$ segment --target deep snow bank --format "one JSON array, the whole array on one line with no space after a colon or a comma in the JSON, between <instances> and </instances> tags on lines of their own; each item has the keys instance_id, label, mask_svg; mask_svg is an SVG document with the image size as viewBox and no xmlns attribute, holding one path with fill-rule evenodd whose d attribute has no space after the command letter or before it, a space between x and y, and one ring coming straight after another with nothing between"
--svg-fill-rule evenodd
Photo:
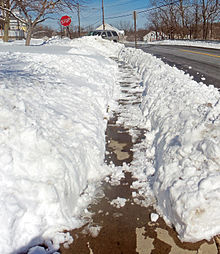
<instances>
[{"instance_id":1,"label":"deep snow bank","mask_svg":"<svg viewBox=\"0 0 220 254\"><path fill-rule=\"evenodd\" d=\"M120 53L120 59L124 60L129 63L138 70L142 77L145 88L141 107L145 120L145 126L149 131L146 135L146 139L144 146L146 150L143 162L143 167L140 167L135 174L136 177L141 176L141 182L144 174L146 178L151 180L151 185L158 202L158 207L166 221L174 225L182 241L196 241L204 238L208 239L220 232L220 142L220 98L218 90L211 86L208 87L204 84L195 82L187 75L180 71L165 64L160 60L140 50L136 50L131 48L124 48Z\"/></svg>"},{"instance_id":2,"label":"deep snow bank","mask_svg":"<svg viewBox=\"0 0 220 254\"><path fill-rule=\"evenodd\" d=\"M67 40L68 48L60 41L55 40L48 45L33 47L12 46L4 43L4 52L0 52L0 186L0 226L0 253L13 253L42 242L46 239L53 239L55 245L66 240L72 241L69 237L59 232L76 227L79 223L76 218L81 207L88 203L95 190L95 182L107 173L107 169L103 164L105 145L105 135L106 122L104 118L107 114L107 106L115 103L114 99L117 95L116 82L117 64L105 56L114 56L115 45L100 39L85 38L73 41ZM79 197L88 184L87 195ZM105 44L109 44L103 55L100 49L105 47ZM53 49L55 43L60 46ZM7 47L11 48L7 53Z\"/></svg>"}]
</instances>

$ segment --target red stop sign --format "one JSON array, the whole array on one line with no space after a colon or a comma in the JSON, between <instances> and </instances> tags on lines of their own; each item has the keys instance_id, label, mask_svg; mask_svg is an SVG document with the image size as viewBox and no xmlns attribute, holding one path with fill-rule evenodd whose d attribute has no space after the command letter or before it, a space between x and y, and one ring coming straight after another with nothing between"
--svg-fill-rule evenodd
<instances>
[{"instance_id":1,"label":"red stop sign","mask_svg":"<svg viewBox=\"0 0 220 254\"><path fill-rule=\"evenodd\" d=\"M61 24L61 25L65 26L69 26L71 23L71 18L68 16L62 16L60 20Z\"/></svg>"}]
</instances>

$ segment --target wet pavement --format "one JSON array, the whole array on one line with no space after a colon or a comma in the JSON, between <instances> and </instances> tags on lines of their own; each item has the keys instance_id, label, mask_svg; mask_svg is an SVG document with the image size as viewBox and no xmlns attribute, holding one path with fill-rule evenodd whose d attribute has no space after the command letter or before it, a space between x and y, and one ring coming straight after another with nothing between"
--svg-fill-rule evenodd
<instances>
[{"instance_id":1,"label":"wet pavement","mask_svg":"<svg viewBox=\"0 0 220 254\"><path fill-rule=\"evenodd\" d=\"M140 88L141 82L136 75L134 70L127 66L123 62L118 62L121 76L120 83L122 95L119 101L119 111L114 113L111 119L109 119L106 134L106 152L105 163L111 166L114 165L122 172L120 181L115 181L113 175L108 177L104 180L100 189L101 196L94 199L94 203L89 206L88 211L92 215L85 219L86 223L83 227L74 230L70 232L74 240L70 246L61 246L60 251L61 254L132 254L140 253L141 254L165 254L169 253L174 254L194 253L203 254L213 254L220 253L217 249L217 244L212 239L210 242L204 241L193 243L182 243L178 238L175 230L167 225L161 217L157 218L157 213L153 207L154 201L151 197L146 201L144 197L140 196L137 189L131 184L136 180L130 171L129 167L133 160L133 146L145 138L144 134L147 130L133 125L129 115L129 109L132 105L138 107L141 101L141 96L142 92ZM130 135L131 129L135 136ZM124 124L127 120L128 124Z\"/></svg>"}]
</instances>

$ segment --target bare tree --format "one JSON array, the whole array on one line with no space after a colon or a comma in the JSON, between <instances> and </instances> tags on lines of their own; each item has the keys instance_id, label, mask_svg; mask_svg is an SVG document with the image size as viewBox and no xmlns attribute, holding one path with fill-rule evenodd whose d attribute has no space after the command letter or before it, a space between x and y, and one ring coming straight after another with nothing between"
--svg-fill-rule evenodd
<instances>
[{"instance_id":1,"label":"bare tree","mask_svg":"<svg viewBox=\"0 0 220 254\"><path fill-rule=\"evenodd\" d=\"M46 37L51 38L55 33L56 35L56 31L54 30L50 27L40 24L36 26L33 31L32 36L34 38L41 38Z\"/></svg>"},{"instance_id":2,"label":"bare tree","mask_svg":"<svg viewBox=\"0 0 220 254\"><path fill-rule=\"evenodd\" d=\"M202 9L202 15L203 33L203 39L207 39L208 35L209 26L212 19L213 22L213 17L215 17L219 12L219 8L220 8L218 0L201 0L200 2Z\"/></svg>"},{"instance_id":3,"label":"bare tree","mask_svg":"<svg viewBox=\"0 0 220 254\"><path fill-rule=\"evenodd\" d=\"M192 27L193 25L193 33L194 33L193 35L194 39L198 38L198 25L200 20L200 16L199 7L198 0L193 0L192 7L192 11L193 23Z\"/></svg>"},{"instance_id":4,"label":"bare tree","mask_svg":"<svg viewBox=\"0 0 220 254\"><path fill-rule=\"evenodd\" d=\"M217 36L216 32L215 34L213 30L215 29L213 28L215 23L216 23L216 21L220 20L220 9L218 9L218 11L214 14L211 16L210 21L210 31L209 38L212 39Z\"/></svg>"},{"instance_id":5,"label":"bare tree","mask_svg":"<svg viewBox=\"0 0 220 254\"><path fill-rule=\"evenodd\" d=\"M179 29L179 33L182 40L183 39L190 33L192 20L191 18L191 14L192 14L190 10L191 5L191 1L189 0L179 0L179 3L177 3L177 7L179 16L178 25Z\"/></svg>"},{"instance_id":6,"label":"bare tree","mask_svg":"<svg viewBox=\"0 0 220 254\"><path fill-rule=\"evenodd\" d=\"M76 0L10 0L10 4L9 8L5 7L0 7L1 8L27 26L27 34L26 41L25 45L30 45L31 35L32 37L33 30L36 26L38 24L44 21L49 18L51 18L52 14L53 14L59 10L64 10L65 8L69 8L71 9L76 8ZM22 13L24 17L24 18L19 17L13 13L13 9L15 9L15 8L19 9Z\"/></svg>"},{"instance_id":7,"label":"bare tree","mask_svg":"<svg viewBox=\"0 0 220 254\"><path fill-rule=\"evenodd\" d=\"M9 34L9 26L10 20L9 13L7 12L5 12L5 16L4 29L4 33L3 40L4 42L8 42ZM6 0L4 4L5 7L8 8L10 7L10 1L8 0Z\"/></svg>"},{"instance_id":8,"label":"bare tree","mask_svg":"<svg viewBox=\"0 0 220 254\"><path fill-rule=\"evenodd\" d=\"M157 19L156 21L154 18L154 22L162 24L168 34L170 38L170 39L174 39L174 35L177 33L178 25L178 14L179 14L177 6L177 1L169 0L161 0L159 1L153 1L152 3L155 8L158 8L152 12L156 13L153 15L158 18Z\"/></svg>"},{"instance_id":9,"label":"bare tree","mask_svg":"<svg viewBox=\"0 0 220 254\"><path fill-rule=\"evenodd\" d=\"M121 21L117 24L117 28L120 30L124 30L126 32L131 31L133 28L133 26L130 21Z\"/></svg>"},{"instance_id":10,"label":"bare tree","mask_svg":"<svg viewBox=\"0 0 220 254\"><path fill-rule=\"evenodd\" d=\"M205 39L212 38L213 34L213 30L219 20L220 11L219 0L161 0L153 0L152 3L155 8L150 15L150 25L155 27L155 30L162 30L162 26L165 33L167 33L171 39L176 38L201 38Z\"/></svg>"},{"instance_id":11,"label":"bare tree","mask_svg":"<svg viewBox=\"0 0 220 254\"><path fill-rule=\"evenodd\" d=\"M3 25L4 33L3 40L4 42L8 42L9 29L9 25L10 21L9 13L5 11L2 10L5 8L9 8L10 6L10 0L1 0L0 3L0 8L2 11L2 17Z\"/></svg>"},{"instance_id":12,"label":"bare tree","mask_svg":"<svg viewBox=\"0 0 220 254\"><path fill-rule=\"evenodd\" d=\"M161 18L159 13L157 12L159 11L154 11L156 12L152 12L150 15L150 22L152 30L155 30L156 34L156 39L158 39L157 37L158 35L158 31L159 33L162 29L161 22Z\"/></svg>"}]
</instances>

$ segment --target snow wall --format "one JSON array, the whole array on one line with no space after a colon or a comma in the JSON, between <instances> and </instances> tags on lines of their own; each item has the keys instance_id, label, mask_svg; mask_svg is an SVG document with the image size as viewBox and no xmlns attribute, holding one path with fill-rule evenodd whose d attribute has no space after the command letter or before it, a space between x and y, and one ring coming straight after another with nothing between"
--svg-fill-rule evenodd
<instances>
[{"instance_id":1,"label":"snow wall","mask_svg":"<svg viewBox=\"0 0 220 254\"><path fill-rule=\"evenodd\" d=\"M151 183L155 197L157 198L158 209L168 223L174 225L181 240L194 242L205 238L209 239L220 232L220 136L220 98L218 90L212 86L207 86L204 84L193 81L191 77L176 69L165 64L159 59L134 48L123 48L119 55L120 59L129 63L139 72L143 80L144 90L141 109L145 119L145 125L148 130L145 143L146 153L145 169L140 175L144 173Z\"/></svg>"},{"instance_id":2,"label":"snow wall","mask_svg":"<svg viewBox=\"0 0 220 254\"><path fill-rule=\"evenodd\" d=\"M77 40L62 40L54 39L45 45L31 47L13 46L11 50L6 48L11 44L4 44L5 52L0 52L0 167L0 222L1 228L0 253L4 254L25 252L30 247L40 244L45 241L54 250L59 247L59 243L72 241L68 234L61 233L64 230L69 230L78 227L81 222L77 218L83 207L87 206L96 191L96 184L109 170L104 164L105 144L105 132L107 121L107 107L114 104L114 100L118 68L116 63L107 57L115 50L115 44L109 44L109 51L106 53L105 41L101 39L85 38Z\"/></svg>"}]
</instances>

